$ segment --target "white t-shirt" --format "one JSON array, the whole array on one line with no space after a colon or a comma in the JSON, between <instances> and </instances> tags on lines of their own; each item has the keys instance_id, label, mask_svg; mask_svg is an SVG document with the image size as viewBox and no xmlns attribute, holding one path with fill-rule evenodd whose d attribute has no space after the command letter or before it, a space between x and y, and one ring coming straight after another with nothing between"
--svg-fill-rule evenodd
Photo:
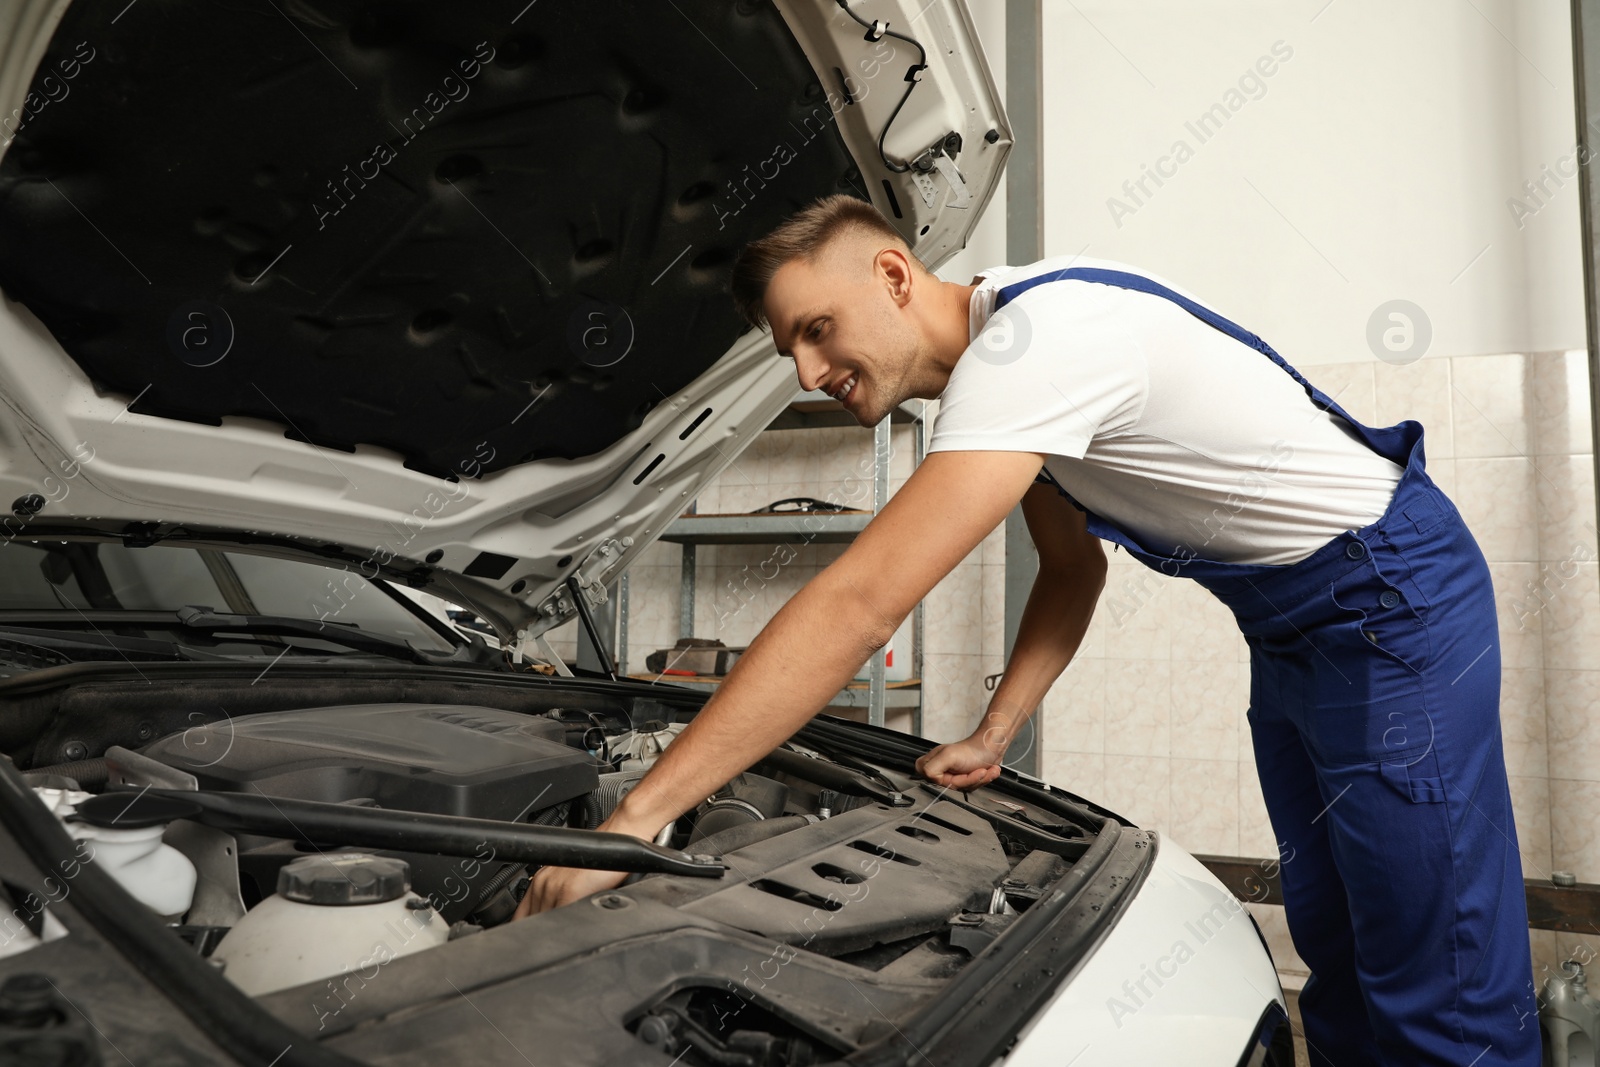
<instances>
[{"instance_id":1,"label":"white t-shirt","mask_svg":"<svg viewBox=\"0 0 1600 1067\"><path fill-rule=\"evenodd\" d=\"M1154 552L1240 563L1279 565L1297 563L1340 532L1368 525L1384 513L1403 470L1365 445L1343 419L1318 409L1291 375L1264 354L1200 320L1166 297L1078 279L1041 282L993 312L998 289L1030 277L1071 267L1105 268L1144 276L1207 308L1205 302L1154 274L1113 261L1056 256L1021 267L1000 266L984 271L970 301L970 344L959 359L944 391L928 450L1030 451L1046 454L1045 468L1080 504L1128 531Z\"/></svg>"}]
</instances>

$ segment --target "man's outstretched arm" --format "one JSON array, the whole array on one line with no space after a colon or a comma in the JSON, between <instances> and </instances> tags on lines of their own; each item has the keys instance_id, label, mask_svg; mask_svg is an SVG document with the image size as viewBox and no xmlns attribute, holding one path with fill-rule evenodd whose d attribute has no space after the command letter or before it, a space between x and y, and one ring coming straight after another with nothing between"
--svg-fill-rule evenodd
<instances>
[{"instance_id":1,"label":"man's outstretched arm","mask_svg":"<svg viewBox=\"0 0 1600 1067\"><path fill-rule=\"evenodd\" d=\"M1038 484L1026 491L1021 508L1038 555L1039 566L1004 673L984 716L968 738L930 750L917 761L917 770L939 784L968 790L998 778L1004 754L1049 689L1074 656L1086 632L1105 582L1107 563L1101 541L1087 531L1085 514L1072 506L1054 487Z\"/></svg>"},{"instance_id":2,"label":"man's outstretched arm","mask_svg":"<svg viewBox=\"0 0 1600 1067\"><path fill-rule=\"evenodd\" d=\"M1013 452L940 452L930 455L839 558L803 587L759 633L716 692L599 828L651 839L665 826L788 739L842 689L872 653L886 644L909 611L1001 522L1022 497L1043 463L1041 454ZM626 873L547 867L538 871L517 913L520 918L622 883Z\"/></svg>"}]
</instances>

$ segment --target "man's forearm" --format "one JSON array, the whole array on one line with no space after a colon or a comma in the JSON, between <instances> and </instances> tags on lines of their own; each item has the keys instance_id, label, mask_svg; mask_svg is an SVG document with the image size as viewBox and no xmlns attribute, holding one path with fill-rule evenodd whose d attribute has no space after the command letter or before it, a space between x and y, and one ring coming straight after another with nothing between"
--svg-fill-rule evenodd
<instances>
[{"instance_id":1,"label":"man's forearm","mask_svg":"<svg viewBox=\"0 0 1600 1067\"><path fill-rule=\"evenodd\" d=\"M1044 457L1030 452L948 452L931 454L841 556L805 585L759 634L712 697L602 825L604 829L650 837L782 743L826 705L873 652L884 645L915 604L981 543L1027 491Z\"/></svg>"},{"instance_id":2,"label":"man's forearm","mask_svg":"<svg viewBox=\"0 0 1600 1067\"><path fill-rule=\"evenodd\" d=\"M752 643L711 698L624 799L604 828L650 837L790 737L846 686L864 660L886 641L900 620L886 618L847 577L823 572L789 601Z\"/></svg>"},{"instance_id":3,"label":"man's forearm","mask_svg":"<svg viewBox=\"0 0 1600 1067\"><path fill-rule=\"evenodd\" d=\"M1020 733L1024 723L1074 656L1088 628L1106 578L1104 560L1088 562L1068 573L1039 570L1027 601L1007 668L976 731L992 748L1003 749Z\"/></svg>"}]
</instances>

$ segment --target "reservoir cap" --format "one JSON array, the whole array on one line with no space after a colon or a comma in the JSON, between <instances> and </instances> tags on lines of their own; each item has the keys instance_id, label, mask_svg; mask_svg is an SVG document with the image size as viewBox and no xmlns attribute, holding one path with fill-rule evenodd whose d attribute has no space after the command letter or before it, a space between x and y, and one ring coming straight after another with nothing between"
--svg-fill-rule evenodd
<instances>
[{"instance_id":1,"label":"reservoir cap","mask_svg":"<svg viewBox=\"0 0 1600 1067\"><path fill-rule=\"evenodd\" d=\"M410 890L409 864L398 858L361 853L333 853L299 858L281 868L278 875L277 892L287 899L304 903L339 906L381 903L397 899Z\"/></svg>"}]
</instances>

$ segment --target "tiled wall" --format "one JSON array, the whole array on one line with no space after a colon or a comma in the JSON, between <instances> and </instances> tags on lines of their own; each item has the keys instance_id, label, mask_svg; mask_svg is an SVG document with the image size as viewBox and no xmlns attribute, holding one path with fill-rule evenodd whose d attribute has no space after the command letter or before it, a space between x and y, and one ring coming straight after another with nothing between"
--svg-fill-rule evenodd
<instances>
[{"instance_id":1,"label":"tiled wall","mask_svg":"<svg viewBox=\"0 0 1600 1067\"><path fill-rule=\"evenodd\" d=\"M1565 868L1587 882L1600 882L1600 576L1587 375L1582 352L1431 358L1400 366L1368 359L1301 369L1357 418L1377 426L1413 417L1424 424L1428 470L1464 513L1490 564L1500 610L1503 663L1502 721L1520 845L1528 878ZM1083 646L1044 704L1042 775L1165 834L1190 851L1265 858L1277 854L1254 767L1247 724L1248 664L1245 646L1228 611L1197 584L1166 578L1115 551L1105 592ZM986 703L983 677L1003 669L1003 534L997 530L927 599L923 734L952 741L972 731ZM743 512L784 496L848 494L871 470L870 431L828 429L766 433L696 501L699 512ZM738 546L698 550L696 635L747 642L801 585L842 551L842 546L803 546L772 581L752 580L771 548ZM677 638L679 549L657 545L631 571L631 663ZM1533 932L1535 958L1545 966L1576 945L1600 955L1600 939ZM1297 966L1278 908L1256 910L1282 967L1291 975ZM894 486L909 472L910 430L895 428ZM909 624L897 636L895 647L909 649ZM909 728L909 718L891 716L889 724Z\"/></svg>"}]
</instances>

